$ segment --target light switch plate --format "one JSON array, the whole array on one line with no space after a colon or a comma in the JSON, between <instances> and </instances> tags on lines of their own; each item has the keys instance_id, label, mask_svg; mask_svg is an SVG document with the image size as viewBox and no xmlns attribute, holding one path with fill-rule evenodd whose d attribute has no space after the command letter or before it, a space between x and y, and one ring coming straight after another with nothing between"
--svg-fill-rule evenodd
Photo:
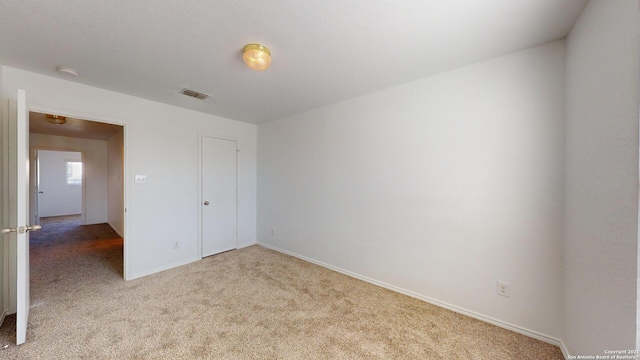
<instances>
[{"instance_id":1,"label":"light switch plate","mask_svg":"<svg viewBox=\"0 0 640 360\"><path fill-rule=\"evenodd\" d=\"M146 175L135 175L135 183L138 184L146 184Z\"/></svg>"}]
</instances>

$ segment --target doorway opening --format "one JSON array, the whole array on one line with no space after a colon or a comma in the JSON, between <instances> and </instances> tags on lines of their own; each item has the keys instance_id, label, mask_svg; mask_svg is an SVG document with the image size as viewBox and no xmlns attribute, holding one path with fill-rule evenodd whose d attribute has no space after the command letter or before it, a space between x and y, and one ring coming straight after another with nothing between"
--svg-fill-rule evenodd
<instances>
[{"instance_id":1,"label":"doorway opening","mask_svg":"<svg viewBox=\"0 0 640 360\"><path fill-rule=\"evenodd\" d=\"M84 214L84 185L82 168L84 155L82 151L45 150L36 147L33 151L33 157L31 168L30 186L33 190L30 195L31 224L40 224L40 218L67 216L75 215L81 223L85 223Z\"/></svg>"},{"instance_id":2,"label":"doorway opening","mask_svg":"<svg viewBox=\"0 0 640 360\"><path fill-rule=\"evenodd\" d=\"M120 278L124 277L124 126L68 117L65 124L59 126L48 121L45 113L29 112L29 133L31 173L30 212L32 223L41 224L43 229L31 235L31 265L33 280L33 299L37 299L38 276L55 277L46 281L62 281L66 272L88 272L92 269L100 269ZM74 263L84 266L84 270L80 268L73 268Z\"/></svg>"},{"instance_id":3,"label":"doorway opening","mask_svg":"<svg viewBox=\"0 0 640 360\"><path fill-rule=\"evenodd\" d=\"M82 162L82 182L86 188L83 228L88 230L91 225L106 225L120 240L117 270L105 273L116 274L114 281L127 280L127 244L124 235L128 232L125 220L125 167L126 121L113 118L96 118L80 119L72 113L63 113L57 116L66 118L64 122L48 122L45 114L59 110L45 107L28 107L25 90L17 89L17 100L9 99L9 115L2 124L4 137L3 143L7 144L3 165L4 169L3 194L3 230L11 233L10 240L5 242L2 254L2 302L5 312L0 314L0 325L6 315L15 314L16 344L25 343L29 309L39 305L34 292L30 292L30 274L34 267L30 264L29 233L40 229L35 224L29 225L34 214L29 211L34 189L30 182L30 169L23 165L33 163L34 146L50 150L81 150L85 156ZM87 265L95 263L95 256L79 262L62 256L57 263L74 263L82 265L78 270L58 273L81 275L82 284L87 281ZM56 277L48 283L55 288L66 289L58 283L62 278ZM71 169L71 182L78 180ZM51 267L40 273L55 273ZM93 141L99 146L90 146L86 143ZM65 279L72 281L72 276Z\"/></svg>"}]
</instances>

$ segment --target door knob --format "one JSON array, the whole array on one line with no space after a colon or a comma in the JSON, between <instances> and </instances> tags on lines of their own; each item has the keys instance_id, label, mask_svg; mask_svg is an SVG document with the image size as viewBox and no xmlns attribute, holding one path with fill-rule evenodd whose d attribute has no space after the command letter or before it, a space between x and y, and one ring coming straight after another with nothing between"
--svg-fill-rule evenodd
<instances>
[{"instance_id":1,"label":"door knob","mask_svg":"<svg viewBox=\"0 0 640 360\"><path fill-rule=\"evenodd\" d=\"M41 225L34 225L32 226L26 226L26 231L37 231L41 229L42 228Z\"/></svg>"},{"instance_id":2,"label":"door knob","mask_svg":"<svg viewBox=\"0 0 640 360\"><path fill-rule=\"evenodd\" d=\"M18 232L18 230L20 234L24 234L22 233L32 231L37 231L41 229L41 225L34 225L32 226L28 226L16 228L4 228L0 229L0 234L8 234L14 232Z\"/></svg>"},{"instance_id":3,"label":"door knob","mask_svg":"<svg viewBox=\"0 0 640 360\"><path fill-rule=\"evenodd\" d=\"M12 232L16 232L17 230L17 228L3 228L0 230L0 234L8 234Z\"/></svg>"},{"instance_id":4,"label":"door knob","mask_svg":"<svg viewBox=\"0 0 640 360\"><path fill-rule=\"evenodd\" d=\"M204 203L205 207L207 205L209 205L209 201L205 201Z\"/></svg>"}]
</instances>

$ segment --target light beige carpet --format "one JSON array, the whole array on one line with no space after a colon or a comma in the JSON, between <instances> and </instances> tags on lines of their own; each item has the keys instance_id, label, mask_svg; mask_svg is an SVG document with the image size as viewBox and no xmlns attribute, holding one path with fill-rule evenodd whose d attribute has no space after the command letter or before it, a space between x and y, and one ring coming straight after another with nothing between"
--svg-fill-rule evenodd
<instances>
[{"instance_id":1,"label":"light beige carpet","mask_svg":"<svg viewBox=\"0 0 640 360\"><path fill-rule=\"evenodd\" d=\"M1 359L563 359L559 348L348 277L320 267L258 246L254 246L217 255L194 263L129 282L122 280L122 240L106 225L84 227L76 224L63 231L49 231L55 239L47 239L45 229L32 245L32 305L26 345L15 346L15 316L8 317L0 330L0 344L10 344L8 348L0 350Z\"/></svg>"}]
</instances>

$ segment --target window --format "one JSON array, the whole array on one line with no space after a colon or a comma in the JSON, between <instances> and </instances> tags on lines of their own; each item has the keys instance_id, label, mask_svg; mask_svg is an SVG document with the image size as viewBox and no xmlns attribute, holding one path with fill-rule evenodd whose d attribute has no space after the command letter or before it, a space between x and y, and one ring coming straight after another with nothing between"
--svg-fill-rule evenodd
<instances>
[{"instance_id":1,"label":"window","mask_svg":"<svg viewBox=\"0 0 640 360\"><path fill-rule=\"evenodd\" d=\"M67 185L81 185L82 181L82 162L74 161L67 161L67 177L66 181Z\"/></svg>"}]
</instances>

